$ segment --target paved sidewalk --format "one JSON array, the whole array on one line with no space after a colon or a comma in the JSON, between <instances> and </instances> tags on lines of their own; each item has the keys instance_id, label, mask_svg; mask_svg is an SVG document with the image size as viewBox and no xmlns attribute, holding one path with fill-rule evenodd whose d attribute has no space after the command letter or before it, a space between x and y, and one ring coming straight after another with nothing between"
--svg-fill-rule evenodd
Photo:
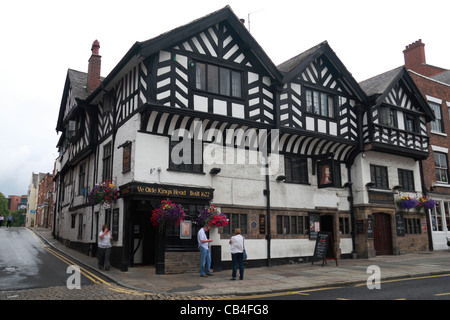
<instances>
[{"instance_id":1,"label":"paved sidewalk","mask_svg":"<svg viewBox=\"0 0 450 320\"><path fill-rule=\"evenodd\" d=\"M375 265L380 268L382 280L409 277L450 273L450 251L435 251L423 253L386 256L380 256L368 259L352 259L338 260L338 267L333 259L324 266L320 263L306 263L267 267L245 269L244 280L231 281L231 270L216 272L213 276L206 278L199 277L199 273L191 273L160 275L155 274L155 267L130 267L126 273L114 268L109 271L100 271L97 267L97 259L83 254L64 246L52 237L50 229L32 228L30 229L46 240L50 246L64 252L83 265L94 269L118 284L128 288L146 292L194 297L201 296L211 296L215 297L239 295L253 295L273 293L285 291L298 291L316 288L360 284L365 284L370 275L367 271L368 266Z\"/></svg>"}]
</instances>

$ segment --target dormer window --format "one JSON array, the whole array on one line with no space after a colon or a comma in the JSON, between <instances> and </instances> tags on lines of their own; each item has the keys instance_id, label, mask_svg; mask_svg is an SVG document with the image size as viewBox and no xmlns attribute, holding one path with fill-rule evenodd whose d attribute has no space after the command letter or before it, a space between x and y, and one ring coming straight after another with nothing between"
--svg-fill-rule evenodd
<instances>
[{"instance_id":1,"label":"dormer window","mask_svg":"<svg viewBox=\"0 0 450 320\"><path fill-rule=\"evenodd\" d=\"M202 90L211 93L238 98L242 98L242 73L231 69L210 64L197 62L195 68L195 89Z\"/></svg>"},{"instance_id":2,"label":"dormer window","mask_svg":"<svg viewBox=\"0 0 450 320\"><path fill-rule=\"evenodd\" d=\"M335 110L334 95L331 94L310 89L305 89L306 108L306 112L326 117L333 118L335 114Z\"/></svg>"}]
</instances>

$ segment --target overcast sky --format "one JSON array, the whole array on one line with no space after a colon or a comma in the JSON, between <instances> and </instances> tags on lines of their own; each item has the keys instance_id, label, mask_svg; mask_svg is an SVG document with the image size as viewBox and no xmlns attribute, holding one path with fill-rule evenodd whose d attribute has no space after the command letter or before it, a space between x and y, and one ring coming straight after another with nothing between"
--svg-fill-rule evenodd
<instances>
[{"instance_id":1,"label":"overcast sky","mask_svg":"<svg viewBox=\"0 0 450 320\"><path fill-rule=\"evenodd\" d=\"M56 147L58 136L55 129L66 75L68 68L86 72L92 41L99 39L102 59L102 76L106 76L136 41L144 41L218 10L229 5L237 16L245 19L247 28L250 13L250 30L252 34L276 65L326 40L356 80L361 81L404 64L403 53L405 46L419 39L425 43L426 56L428 64L450 69L449 53L450 43L448 15L450 4L449 0L382 0L374 1L352 0L269 0L195 0L147 1L131 0L124 1L104 0L53 1L49 0L17 0L0 2L0 127L1 146L0 165L0 192L6 196L27 194L32 172L52 172L57 153Z\"/></svg>"}]
</instances>

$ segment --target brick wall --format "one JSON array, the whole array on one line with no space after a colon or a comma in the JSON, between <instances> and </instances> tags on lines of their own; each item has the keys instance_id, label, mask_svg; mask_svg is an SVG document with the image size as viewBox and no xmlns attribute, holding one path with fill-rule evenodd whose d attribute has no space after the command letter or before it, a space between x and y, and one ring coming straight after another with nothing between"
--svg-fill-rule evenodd
<instances>
[{"instance_id":1,"label":"brick wall","mask_svg":"<svg viewBox=\"0 0 450 320\"><path fill-rule=\"evenodd\" d=\"M170 252L166 251L165 256L165 274L176 273L195 272L199 272L200 264L200 251L194 252Z\"/></svg>"},{"instance_id":2,"label":"brick wall","mask_svg":"<svg viewBox=\"0 0 450 320\"><path fill-rule=\"evenodd\" d=\"M450 86L419 75L415 73L409 72L412 78L425 99L429 96L440 99L442 100L441 107L441 113L443 121L444 134L439 134L431 133L430 124L428 124L428 130L430 138L430 144L433 146L437 146L450 149L450 118L448 102L450 103ZM434 156L432 148L430 146L430 155L423 163L424 180L428 190L429 190L436 180L435 171ZM433 191L444 194L450 194L450 188L435 187Z\"/></svg>"}]
</instances>

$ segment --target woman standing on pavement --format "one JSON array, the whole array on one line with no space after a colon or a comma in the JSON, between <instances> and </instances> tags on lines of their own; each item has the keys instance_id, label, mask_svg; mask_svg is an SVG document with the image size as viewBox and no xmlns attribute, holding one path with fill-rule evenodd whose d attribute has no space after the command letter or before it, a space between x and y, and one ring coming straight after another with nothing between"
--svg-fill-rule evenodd
<instances>
[{"instance_id":1,"label":"woman standing on pavement","mask_svg":"<svg viewBox=\"0 0 450 320\"><path fill-rule=\"evenodd\" d=\"M110 233L106 224L105 223L102 227L102 231L99 235L98 246L98 265L99 269L104 270L102 269L109 270L110 266L110 261L111 241L113 238Z\"/></svg>"},{"instance_id":2,"label":"woman standing on pavement","mask_svg":"<svg viewBox=\"0 0 450 320\"><path fill-rule=\"evenodd\" d=\"M243 255L244 247L244 238L241 234L241 232L240 228L236 228L235 231L235 235L231 238L229 242L231 246L232 264L232 279L230 280L236 280L237 267L239 264L239 275L240 275L239 279L243 281L244 271Z\"/></svg>"}]
</instances>

